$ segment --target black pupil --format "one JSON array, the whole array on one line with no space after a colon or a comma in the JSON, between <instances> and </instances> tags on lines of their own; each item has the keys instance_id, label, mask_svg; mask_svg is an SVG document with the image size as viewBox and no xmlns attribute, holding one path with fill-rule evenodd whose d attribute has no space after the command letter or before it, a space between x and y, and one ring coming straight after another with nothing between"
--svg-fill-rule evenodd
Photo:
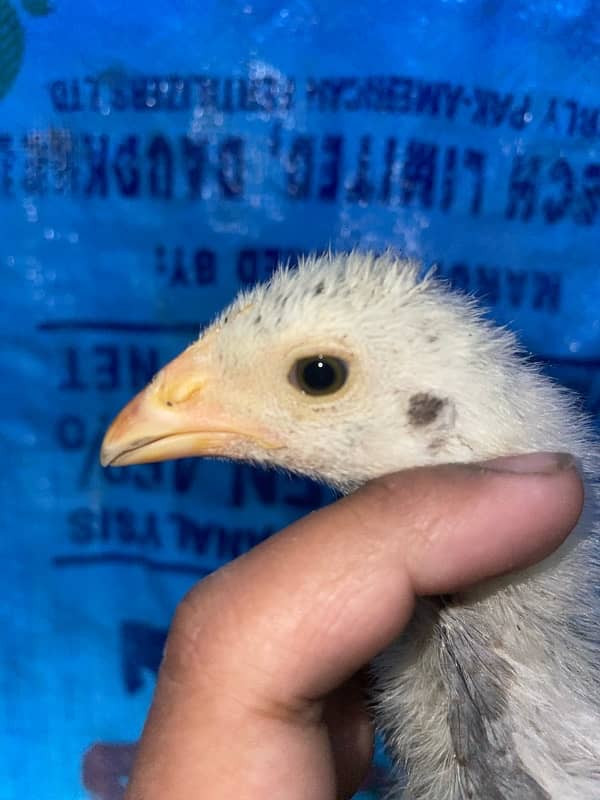
<instances>
[{"instance_id":1,"label":"black pupil","mask_svg":"<svg viewBox=\"0 0 600 800\"><path fill-rule=\"evenodd\" d=\"M303 381L308 388L318 392L327 390L336 382L336 372L333 366L325 360L317 359L308 363L303 367L302 374Z\"/></svg>"}]
</instances>

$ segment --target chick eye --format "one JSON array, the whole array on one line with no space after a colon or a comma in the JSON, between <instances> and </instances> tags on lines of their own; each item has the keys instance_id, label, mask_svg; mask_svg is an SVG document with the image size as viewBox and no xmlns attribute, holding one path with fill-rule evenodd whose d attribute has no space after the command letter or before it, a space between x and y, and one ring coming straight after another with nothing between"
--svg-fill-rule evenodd
<instances>
[{"instance_id":1,"label":"chick eye","mask_svg":"<svg viewBox=\"0 0 600 800\"><path fill-rule=\"evenodd\" d=\"M309 395L318 396L331 394L337 392L346 382L348 371L346 363L338 358L326 355L316 355L299 359L294 365L290 373L290 379L293 384Z\"/></svg>"}]
</instances>

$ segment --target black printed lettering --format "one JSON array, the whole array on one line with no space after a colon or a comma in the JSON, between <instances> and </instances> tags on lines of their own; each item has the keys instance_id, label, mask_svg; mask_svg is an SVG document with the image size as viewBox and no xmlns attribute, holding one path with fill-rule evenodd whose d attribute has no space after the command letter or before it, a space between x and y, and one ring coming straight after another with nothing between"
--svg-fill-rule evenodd
<instances>
[{"instance_id":1,"label":"black printed lettering","mask_svg":"<svg viewBox=\"0 0 600 800\"><path fill-rule=\"evenodd\" d=\"M371 144L371 136L363 136L360 140L357 169L354 177L348 188L346 197L349 202L353 202L361 204L367 204L373 195L374 191L374 186L371 176L371 166L370 162Z\"/></svg>"},{"instance_id":2,"label":"black printed lettering","mask_svg":"<svg viewBox=\"0 0 600 800\"><path fill-rule=\"evenodd\" d=\"M23 137L23 150L24 156L22 185L26 193L36 195L46 195L51 191L57 194L72 193L76 188L77 169L75 163L75 144L70 131L61 129L31 131ZM13 153L9 153L8 167L12 170L15 160ZM11 181L11 174L7 172L7 181ZM6 186L10 190L10 183Z\"/></svg>"},{"instance_id":3,"label":"black printed lettering","mask_svg":"<svg viewBox=\"0 0 600 800\"><path fill-rule=\"evenodd\" d=\"M119 348L115 345L97 345L93 347L93 351L95 358L95 387L100 391L111 391L119 388L121 383L120 376L120 369Z\"/></svg>"},{"instance_id":4,"label":"black printed lettering","mask_svg":"<svg viewBox=\"0 0 600 800\"><path fill-rule=\"evenodd\" d=\"M165 464L160 462L156 463L137 465L129 470L132 476L131 481L134 487L143 491L154 491L164 485L164 480ZM109 475L114 469L104 471Z\"/></svg>"},{"instance_id":5,"label":"black printed lettering","mask_svg":"<svg viewBox=\"0 0 600 800\"><path fill-rule=\"evenodd\" d=\"M551 182L557 184L557 194L552 197L546 197L542 204L542 210L546 221L552 224L556 223L564 217L573 202L574 192L574 179L573 170L565 158L555 161L549 171L549 177Z\"/></svg>"},{"instance_id":6,"label":"black printed lettering","mask_svg":"<svg viewBox=\"0 0 600 800\"><path fill-rule=\"evenodd\" d=\"M113 168L119 192L121 194L126 197L130 197L139 195L141 182L140 177L139 160L139 137L132 135L122 140L117 149L113 163Z\"/></svg>"},{"instance_id":7,"label":"black printed lettering","mask_svg":"<svg viewBox=\"0 0 600 800\"><path fill-rule=\"evenodd\" d=\"M90 545L131 546L143 551L158 551L162 546L157 515L155 512L135 512L127 508L103 508L98 510L81 506L68 513L67 518L68 539L75 545L84 546Z\"/></svg>"},{"instance_id":8,"label":"black printed lettering","mask_svg":"<svg viewBox=\"0 0 600 800\"><path fill-rule=\"evenodd\" d=\"M173 471L173 490L178 494L185 494L190 491L196 477L197 467L199 463L197 459L182 459L174 462L172 467Z\"/></svg>"},{"instance_id":9,"label":"black printed lettering","mask_svg":"<svg viewBox=\"0 0 600 800\"><path fill-rule=\"evenodd\" d=\"M416 85L415 110L416 114L426 114L430 116L438 116L440 112L441 98L444 87L441 83L421 81Z\"/></svg>"},{"instance_id":10,"label":"black printed lettering","mask_svg":"<svg viewBox=\"0 0 600 800\"><path fill-rule=\"evenodd\" d=\"M221 561L227 561L237 557L265 539L275 531L269 525L261 528L229 528L211 521L200 523L184 514L176 513L170 513L168 517L173 526L175 534L175 544L178 550L196 557L211 555Z\"/></svg>"},{"instance_id":11,"label":"black printed lettering","mask_svg":"<svg viewBox=\"0 0 600 800\"><path fill-rule=\"evenodd\" d=\"M188 286L190 282L187 271L184 266L184 252L182 247L175 247L173 251L172 268L169 280L169 285L173 287L178 286Z\"/></svg>"},{"instance_id":12,"label":"black printed lettering","mask_svg":"<svg viewBox=\"0 0 600 800\"><path fill-rule=\"evenodd\" d=\"M402 167L402 200L403 204L410 204L415 198L422 207L429 208L433 205L433 191L437 164L438 148L435 144L412 140L407 145L405 153L405 160Z\"/></svg>"},{"instance_id":13,"label":"black printed lettering","mask_svg":"<svg viewBox=\"0 0 600 800\"><path fill-rule=\"evenodd\" d=\"M451 283L453 287L463 292L475 294L483 299L485 305L491 306L504 305L515 309L526 307L536 312L554 314L560 312L562 288L560 273L499 267L487 264L471 264L465 261L456 261L447 265L442 262L436 262L437 272Z\"/></svg>"},{"instance_id":14,"label":"black printed lettering","mask_svg":"<svg viewBox=\"0 0 600 800\"><path fill-rule=\"evenodd\" d=\"M162 658L167 635L166 629L131 620L125 620L120 627L121 660L123 681L126 691L131 694L139 690L144 684L143 672L148 671L153 675L157 674Z\"/></svg>"},{"instance_id":15,"label":"black printed lettering","mask_svg":"<svg viewBox=\"0 0 600 800\"><path fill-rule=\"evenodd\" d=\"M246 493L250 487L254 496L264 505L271 506L277 501L277 474L273 471L267 471L244 464L237 463L232 465L233 480L232 484L231 505L237 507L244 505L246 501Z\"/></svg>"},{"instance_id":16,"label":"black printed lettering","mask_svg":"<svg viewBox=\"0 0 600 800\"><path fill-rule=\"evenodd\" d=\"M23 146L25 154L25 159L23 185L24 190L27 194L36 195L43 195L47 193L48 187L48 146L47 137L40 131L32 131L23 137Z\"/></svg>"},{"instance_id":17,"label":"black printed lettering","mask_svg":"<svg viewBox=\"0 0 600 800\"><path fill-rule=\"evenodd\" d=\"M498 210L498 192L488 201L486 187L489 159L495 155L473 147L443 146L434 140L383 138L361 133L349 139L333 133L320 136L287 134L284 127L279 129L276 159L282 170L281 189L285 197L301 202L401 205L477 217L490 210L515 223L572 224L591 226L598 218L599 199L598 165L564 157L552 160L535 153L519 153L509 161L505 205ZM202 203L218 193L222 200L241 201L255 165L246 161L246 144L241 136L228 136L210 142L185 136L172 138L159 133L148 139L132 134L113 139L106 135L73 134L68 128L27 132L21 148L14 148L11 137L0 136L0 198L15 194L16 187L31 195L47 196L53 194L107 199L115 195L132 199L144 197L163 203L186 198ZM194 255L187 250L157 258L157 270L169 278L171 288L186 288L213 285L217 275L211 250ZM500 95L481 90L479 114L492 124L519 125L518 120L506 123L506 115L529 115L529 95L517 104L512 95ZM424 113L444 115L451 84L427 85L412 85ZM239 259L241 281L247 284L261 278L261 266L251 264L252 255ZM348 92L350 85L381 94L381 82L355 84L341 81L334 91ZM159 100L170 91L159 83L153 90ZM503 179L494 160L494 176Z\"/></svg>"},{"instance_id":18,"label":"black printed lettering","mask_svg":"<svg viewBox=\"0 0 600 800\"><path fill-rule=\"evenodd\" d=\"M222 561L228 561L237 558L270 536L274 531L271 527L266 527L258 531L251 528L234 529L230 530L222 528L218 531L217 552L218 559Z\"/></svg>"},{"instance_id":19,"label":"black printed lettering","mask_svg":"<svg viewBox=\"0 0 600 800\"><path fill-rule=\"evenodd\" d=\"M127 350L128 360L128 365L129 383L134 391L138 390L150 382L159 369L159 354L157 348L149 347L130 346Z\"/></svg>"},{"instance_id":20,"label":"black printed lettering","mask_svg":"<svg viewBox=\"0 0 600 800\"><path fill-rule=\"evenodd\" d=\"M196 101L199 107L208 111L213 111L218 109L218 78L210 76L195 76L194 81L197 92L196 97Z\"/></svg>"},{"instance_id":21,"label":"black printed lettering","mask_svg":"<svg viewBox=\"0 0 600 800\"><path fill-rule=\"evenodd\" d=\"M88 508L78 508L69 513L68 517L69 537L72 543L78 545L88 545L94 540L97 530L96 519L92 510Z\"/></svg>"},{"instance_id":22,"label":"black printed lettering","mask_svg":"<svg viewBox=\"0 0 600 800\"><path fill-rule=\"evenodd\" d=\"M152 494L159 490L165 489L179 495L185 495L194 489L197 484L199 466L201 462L197 459L184 459L171 462L162 462L136 465L125 468L112 468L101 470L102 479L109 485L125 485L142 492ZM94 462L90 467L97 467L97 451L100 445L99 441L94 446ZM98 429L101 440L106 424ZM83 446L87 440L77 440ZM83 477L87 480L89 476L87 474ZM82 436L86 434L84 429Z\"/></svg>"},{"instance_id":23,"label":"black printed lettering","mask_svg":"<svg viewBox=\"0 0 600 800\"><path fill-rule=\"evenodd\" d=\"M343 146L344 140L342 136L336 135L334 136L325 136L323 142L322 150L323 154L323 159L320 164L319 185L318 195L320 200L327 202L332 202L336 200L340 184L340 178L342 167Z\"/></svg>"},{"instance_id":24,"label":"black printed lettering","mask_svg":"<svg viewBox=\"0 0 600 800\"><path fill-rule=\"evenodd\" d=\"M341 94L350 85L352 85L352 81L347 79L308 78L306 86L306 96L309 110L316 100L319 111L335 111L339 110Z\"/></svg>"},{"instance_id":25,"label":"black printed lettering","mask_svg":"<svg viewBox=\"0 0 600 800\"><path fill-rule=\"evenodd\" d=\"M278 265L288 265L292 268L296 266L300 257L306 253L301 249L282 249L270 247L260 249L243 249L238 252L236 260L236 271L239 282L242 286L252 285L257 282L267 280Z\"/></svg>"},{"instance_id":26,"label":"black printed lettering","mask_svg":"<svg viewBox=\"0 0 600 800\"><path fill-rule=\"evenodd\" d=\"M308 109L314 111L333 113L344 111L371 111L403 114L426 115L432 117L443 116L448 119L454 119L464 100L465 87L459 84L454 85L444 81L429 81L414 77L392 75L390 76L376 76L309 77L306 83L306 98Z\"/></svg>"},{"instance_id":27,"label":"black printed lettering","mask_svg":"<svg viewBox=\"0 0 600 800\"><path fill-rule=\"evenodd\" d=\"M81 111L83 108L80 84L76 78L70 81L62 80L52 81L49 86L50 99L53 106L54 110L62 113L67 112L74 112Z\"/></svg>"},{"instance_id":28,"label":"black printed lettering","mask_svg":"<svg viewBox=\"0 0 600 800\"><path fill-rule=\"evenodd\" d=\"M600 136L600 108L592 108L583 106L579 109L577 129L579 134L584 138L589 139L593 139Z\"/></svg>"},{"instance_id":29,"label":"black printed lettering","mask_svg":"<svg viewBox=\"0 0 600 800\"><path fill-rule=\"evenodd\" d=\"M57 440L60 447L65 450L79 450L83 448L87 440L87 433L85 420L80 416L72 414L66 414L59 417L56 424L55 431Z\"/></svg>"},{"instance_id":30,"label":"black printed lettering","mask_svg":"<svg viewBox=\"0 0 600 800\"><path fill-rule=\"evenodd\" d=\"M258 282L259 278L258 272L257 253L254 249L244 249L239 252L237 259L237 277L241 284L246 285L253 285Z\"/></svg>"},{"instance_id":31,"label":"black printed lettering","mask_svg":"<svg viewBox=\"0 0 600 800\"><path fill-rule=\"evenodd\" d=\"M244 144L241 138L232 136L223 141L219 148L219 158L218 181L223 197L228 198L240 198L244 189Z\"/></svg>"},{"instance_id":32,"label":"black printed lettering","mask_svg":"<svg viewBox=\"0 0 600 800\"><path fill-rule=\"evenodd\" d=\"M64 368L64 376L58 386L59 390L64 391L82 391L88 389L88 384L84 383L82 376L80 356L79 350L74 347L66 347L63 351L63 360L62 365Z\"/></svg>"},{"instance_id":33,"label":"black printed lettering","mask_svg":"<svg viewBox=\"0 0 600 800\"><path fill-rule=\"evenodd\" d=\"M329 491L313 481L307 478L300 478L286 479L279 475L279 481L285 481L289 488L283 495L283 502L291 507L307 510L313 510L323 505L325 501L325 496Z\"/></svg>"},{"instance_id":34,"label":"black printed lettering","mask_svg":"<svg viewBox=\"0 0 600 800\"><path fill-rule=\"evenodd\" d=\"M54 110L62 113L69 110L67 86L66 81L62 80L55 80L50 83L49 89L50 97Z\"/></svg>"},{"instance_id":35,"label":"black printed lettering","mask_svg":"<svg viewBox=\"0 0 600 800\"><path fill-rule=\"evenodd\" d=\"M444 115L446 119L453 120L461 103L464 102L465 87L461 85L444 84L444 89L445 111Z\"/></svg>"},{"instance_id":36,"label":"black printed lettering","mask_svg":"<svg viewBox=\"0 0 600 800\"><path fill-rule=\"evenodd\" d=\"M110 99L106 109L111 112L114 111L124 111L131 107L128 90L124 80L121 79L114 82L110 89L109 95Z\"/></svg>"},{"instance_id":37,"label":"black printed lettering","mask_svg":"<svg viewBox=\"0 0 600 800\"><path fill-rule=\"evenodd\" d=\"M214 251L206 249L197 249L194 253L194 270L195 282L197 286L205 286L214 284L216 281L216 256Z\"/></svg>"},{"instance_id":38,"label":"black printed lettering","mask_svg":"<svg viewBox=\"0 0 600 800\"><path fill-rule=\"evenodd\" d=\"M105 482L110 485L129 485L141 491L155 491L165 485L164 477L166 469L165 465L161 463L154 464L145 464L124 468L117 468L113 467L102 470L102 477Z\"/></svg>"},{"instance_id":39,"label":"black printed lettering","mask_svg":"<svg viewBox=\"0 0 600 800\"><path fill-rule=\"evenodd\" d=\"M76 144L73 138L71 131L63 129L52 129L49 133L49 164L50 178L52 189L55 193L64 195L74 193L77 189L77 180L78 174Z\"/></svg>"},{"instance_id":40,"label":"black printed lettering","mask_svg":"<svg viewBox=\"0 0 600 800\"><path fill-rule=\"evenodd\" d=\"M454 205L455 189L457 177L457 147L450 147L445 150L442 177L440 206L442 210L446 211Z\"/></svg>"},{"instance_id":41,"label":"black printed lettering","mask_svg":"<svg viewBox=\"0 0 600 800\"><path fill-rule=\"evenodd\" d=\"M528 280L528 274L524 271L516 271L510 269L505 272L509 305L515 308L522 308L524 301L526 288Z\"/></svg>"},{"instance_id":42,"label":"black printed lettering","mask_svg":"<svg viewBox=\"0 0 600 800\"><path fill-rule=\"evenodd\" d=\"M538 218L546 224L554 225L565 220L581 225L590 225L595 222L600 202L600 164L587 164L582 167L576 167L564 157L547 164L541 156L533 155L519 155L514 158L508 188L508 199L505 211L505 218L528 222Z\"/></svg>"},{"instance_id":43,"label":"black printed lettering","mask_svg":"<svg viewBox=\"0 0 600 800\"><path fill-rule=\"evenodd\" d=\"M156 98L155 93L157 88L155 79L145 76L137 78L132 78L128 80L130 92L130 100L132 109L145 112L156 104Z\"/></svg>"},{"instance_id":44,"label":"black printed lettering","mask_svg":"<svg viewBox=\"0 0 600 800\"><path fill-rule=\"evenodd\" d=\"M159 83L159 88L163 98L160 105L170 111L189 111L191 107L192 89L192 82L184 77L176 75L167 79L167 81L161 80Z\"/></svg>"},{"instance_id":45,"label":"black printed lettering","mask_svg":"<svg viewBox=\"0 0 600 800\"><path fill-rule=\"evenodd\" d=\"M541 165L541 158L535 156L531 157L517 155L514 159L509 180L508 201L505 212L505 218L510 219L518 218L523 221L528 221L533 216L537 206L538 184Z\"/></svg>"},{"instance_id":46,"label":"black printed lettering","mask_svg":"<svg viewBox=\"0 0 600 800\"><path fill-rule=\"evenodd\" d=\"M13 196L14 181L13 172L16 156L13 145L13 140L12 136L4 134L0 134L0 193L4 196L9 197Z\"/></svg>"},{"instance_id":47,"label":"black printed lettering","mask_svg":"<svg viewBox=\"0 0 600 800\"><path fill-rule=\"evenodd\" d=\"M228 77L225 77L222 82L220 111L221 110L226 113L231 113L234 108L234 83L232 79Z\"/></svg>"},{"instance_id":48,"label":"black printed lettering","mask_svg":"<svg viewBox=\"0 0 600 800\"><path fill-rule=\"evenodd\" d=\"M410 111L413 92L413 79L405 77L394 76L388 81L385 102L385 110L401 114L405 114Z\"/></svg>"},{"instance_id":49,"label":"black printed lettering","mask_svg":"<svg viewBox=\"0 0 600 800\"><path fill-rule=\"evenodd\" d=\"M558 135L578 136L591 141L600 137L600 107L585 105L573 98L552 97L544 110L539 107L543 101L530 94L504 93L492 87L471 87L443 80L430 80L417 76L383 75L309 76L305 82L304 93L307 111L332 114L370 111L379 113L459 120L478 126L497 128L501 126L520 132L536 119L540 125ZM130 111L143 114L189 112L193 108L209 113L283 115L295 108L296 82L294 78L277 74L232 76L159 74L137 75L103 76L54 79L47 85L53 110L60 113L74 113L82 110L104 113Z\"/></svg>"},{"instance_id":50,"label":"black printed lettering","mask_svg":"<svg viewBox=\"0 0 600 800\"><path fill-rule=\"evenodd\" d=\"M554 133L559 133L560 131L558 108L559 106L559 102L558 98L553 97L549 102L542 120L542 127L547 128L552 128Z\"/></svg>"},{"instance_id":51,"label":"black printed lettering","mask_svg":"<svg viewBox=\"0 0 600 800\"><path fill-rule=\"evenodd\" d=\"M199 248L190 252L180 245L168 250L164 245L157 245L154 251L156 272L165 277L168 286L174 288L191 287L189 286L201 287L210 286L216 284L217 268L217 261L215 252L206 248Z\"/></svg>"},{"instance_id":52,"label":"black printed lettering","mask_svg":"<svg viewBox=\"0 0 600 800\"><path fill-rule=\"evenodd\" d=\"M477 265L476 270L476 283L477 287L476 292L486 304L495 305L499 303L501 295L500 282L500 272L498 269L490 268L484 265Z\"/></svg>"},{"instance_id":53,"label":"black printed lettering","mask_svg":"<svg viewBox=\"0 0 600 800\"><path fill-rule=\"evenodd\" d=\"M84 185L83 191L85 196L89 196L99 195L105 198L108 194L108 153L109 139L107 135L101 135L97 137L89 135L84 135L82 140L84 151L84 159L88 170L87 181Z\"/></svg>"},{"instance_id":54,"label":"black printed lettering","mask_svg":"<svg viewBox=\"0 0 600 800\"><path fill-rule=\"evenodd\" d=\"M537 271L533 273L533 296L532 307L537 310L548 310L554 312L558 312L560 305L560 295L561 277L559 273L549 273Z\"/></svg>"},{"instance_id":55,"label":"black printed lettering","mask_svg":"<svg viewBox=\"0 0 600 800\"><path fill-rule=\"evenodd\" d=\"M293 139L287 164L287 180L286 191L289 196L297 200L307 199L311 193L314 164L314 137L298 136Z\"/></svg>"},{"instance_id":56,"label":"black printed lettering","mask_svg":"<svg viewBox=\"0 0 600 800\"><path fill-rule=\"evenodd\" d=\"M200 197L202 192L207 160L207 142L203 140L196 141L187 136L182 138L183 167L189 198L194 199Z\"/></svg>"},{"instance_id":57,"label":"black printed lettering","mask_svg":"<svg viewBox=\"0 0 600 800\"><path fill-rule=\"evenodd\" d=\"M190 552L196 555L204 555L208 553L211 541L214 537L214 525L205 523L201 524L181 513L171 513L169 517L175 528L176 534L176 546L179 551Z\"/></svg>"},{"instance_id":58,"label":"black printed lettering","mask_svg":"<svg viewBox=\"0 0 600 800\"><path fill-rule=\"evenodd\" d=\"M162 199L170 199L173 195L174 168L173 163L173 155L170 144L166 138L162 136L156 136L151 140L148 150L148 154L150 165L149 177L150 191L150 196ZM223 153L228 144L224 143L222 150ZM241 175L238 177L234 170L238 180L241 181ZM226 166L229 167L229 161Z\"/></svg>"},{"instance_id":59,"label":"black printed lettering","mask_svg":"<svg viewBox=\"0 0 600 800\"><path fill-rule=\"evenodd\" d=\"M285 253L273 248L265 248L263 251L263 274L267 275L270 278L273 273L280 264L285 264L290 262L289 258L285 261L281 261L281 257L285 258Z\"/></svg>"},{"instance_id":60,"label":"black printed lettering","mask_svg":"<svg viewBox=\"0 0 600 800\"><path fill-rule=\"evenodd\" d=\"M568 115L568 121L566 131L567 135L573 136L576 131L577 115L579 106L577 102L573 100L566 100L563 105L567 109Z\"/></svg>"},{"instance_id":61,"label":"black printed lettering","mask_svg":"<svg viewBox=\"0 0 600 800\"><path fill-rule=\"evenodd\" d=\"M267 471L244 464L232 464L232 482L231 505L235 507L240 507L245 505L252 499L258 500L262 505L269 506L282 502L290 506L307 510L316 508L323 504L324 500L323 489L317 484L309 479L297 478L289 478L274 471Z\"/></svg>"},{"instance_id":62,"label":"black printed lettering","mask_svg":"<svg viewBox=\"0 0 600 800\"><path fill-rule=\"evenodd\" d=\"M575 216L575 221L580 224L585 225L590 225L594 223L600 209L600 163L596 163L587 165L584 171L584 177L583 190Z\"/></svg>"},{"instance_id":63,"label":"black printed lettering","mask_svg":"<svg viewBox=\"0 0 600 800\"><path fill-rule=\"evenodd\" d=\"M397 184L399 180L399 173L400 165L397 156L397 140L392 137L386 139L384 161L384 172L381 187L381 191L380 195L383 202L387 204L391 203L393 185Z\"/></svg>"},{"instance_id":64,"label":"black printed lettering","mask_svg":"<svg viewBox=\"0 0 600 800\"><path fill-rule=\"evenodd\" d=\"M508 120L511 127L517 130L521 130L531 123L533 116L531 111L532 105L532 97L529 95L525 95L520 105L515 105L509 115Z\"/></svg>"},{"instance_id":65,"label":"black printed lettering","mask_svg":"<svg viewBox=\"0 0 600 800\"><path fill-rule=\"evenodd\" d=\"M463 161L465 169L471 172L473 176L471 199L469 207L471 216L478 215L481 211L483 202L484 182L486 156L484 152L478 150L468 149L465 151Z\"/></svg>"},{"instance_id":66,"label":"black printed lettering","mask_svg":"<svg viewBox=\"0 0 600 800\"><path fill-rule=\"evenodd\" d=\"M114 343L64 347L60 352L59 390L69 392L79 392L92 389L102 392L108 392L125 388L133 392L137 392L150 381L165 360L155 346L133 345Z\"/></svg>"},{"instance_id":67,"label":"black printed lettering","mask_svg":"<svg viewBox=\"0 0 600 800\"><path fill-rule=\"evenodd\" d=\"M498 91L474 88L474 98L476 107L472 117L472 122L477 125L498 127L504 122L512 105L513 99L512 94L501 95Z\"/></svg>"},{"instance_id":68,"label":"black printed lettering","mask_svg":"<svg viewBox=\"0 0 600 800\"><path fill-rule=\"evenodd\" d=\"M100 86L101 88L101 83L99 79L93 76L86 76L84 79L84 83L88 88L87 95L89 99L89 109L97 112L102 109Z\"/></svg>"}]
</instances>

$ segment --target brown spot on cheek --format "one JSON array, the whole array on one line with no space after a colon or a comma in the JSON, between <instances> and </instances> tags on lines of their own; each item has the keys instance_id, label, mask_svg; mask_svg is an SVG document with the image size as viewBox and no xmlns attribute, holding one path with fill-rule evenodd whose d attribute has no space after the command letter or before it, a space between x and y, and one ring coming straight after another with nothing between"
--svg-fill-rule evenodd
<instances>
[{"instance_id":1,"label":"brown spot on cheek","mask_svg":"<svg viewBox=\"0 0 600 800\"><path fill-rule=\"evenodd\" d=\"M447 401L426 393L417 393L411 397L409 401L408 418L411 425L416 426L423 426L432 423L437 417Z\"/></svg>"}]
</instances>

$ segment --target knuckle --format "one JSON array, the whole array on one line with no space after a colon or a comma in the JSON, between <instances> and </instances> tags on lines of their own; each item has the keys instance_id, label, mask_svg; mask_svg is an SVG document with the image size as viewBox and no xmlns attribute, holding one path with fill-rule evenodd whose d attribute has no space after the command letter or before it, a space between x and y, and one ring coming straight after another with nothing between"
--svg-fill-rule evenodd
<instances>
[{"instance_id":1,"label":"knuckle","mask_svg":"<svg viewBox=\"0 0 600 800\"><path fill-rule=\"evenodd\" d=\"M371 514L374 513L388 515L386 514L396 515L400 509L405 493L404 479L400 476L391 474L379 477L365 484L361 492L364 499L363 503Z\"/></svg>"},{"instance_id":2,"label":"knuckle","mask_svg":"<svg viewBox=\"0 0 600 800\"><path fill-rule=\"evenodd\" d=\"M426 556L444 530L448 528L452 514L452 506L456 504L448 497L447 482L442 474L436 473L432 476L429 470L416 469L409 472L386 475L372 481L364 487L366 504L357 503L355 513L366 526L373 526L373 519L384 520L400 532L407 562ZM458 499L452 492L454 502Z\"/></svg>"},{"instance_id":3,"label":"knuckle","mask_svg":"<svg viewBox=\"0 0 600 800\"><path fill-rule=\"evenodd\" d=\"M176 682L187 682L191 675L194 679L200 669L210 661L210 650L218 641L218 631L214 623L215 617L207 600L209 594L201 583L189 591L179 603L173 616L165 648L161 670L167 673L170 679Z\"/></svg>"}]
</instances>

